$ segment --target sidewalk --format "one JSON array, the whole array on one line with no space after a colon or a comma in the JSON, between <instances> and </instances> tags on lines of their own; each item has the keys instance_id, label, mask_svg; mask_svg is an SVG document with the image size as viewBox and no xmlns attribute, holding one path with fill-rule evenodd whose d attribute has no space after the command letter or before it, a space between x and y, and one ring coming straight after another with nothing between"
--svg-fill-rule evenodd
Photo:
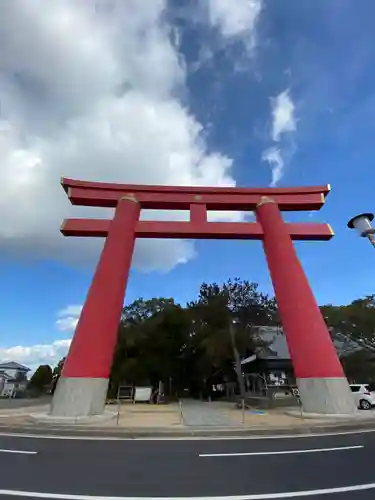
<instances>
[{"instance_id":1,"label":"sidewalk","mask_svg":"<svg viewBox=\"0 0 375 500\"><path fill-rule=\"evenodd\" d=\"M239 410L231 403L192 403L182 404L182 408L177 404L160 405L136 404L125 402L119 406L115 404L107 405L106 409L119 415L110 421L91 424L46 424L38 423L29 416L34 413L46 413L49 408L48 404L31 407L0 411L0 432L25 432L74 434L78 433L88 435L129 437L206 436L219 436L295 434L354 431L364 429L375 429L375 412L362 412L364 416L355 421L343 419L311 418L305 419L285 414L286 408L263 411L254 409L245 411Z\"/></svg>"},{"instance_id":2,"label":"sidewalk","mask_svg":"<svg viewBox=\"0 0 375 500\"><path fill-rule=\"evenodd\" d=\"M120 405L112 404L106 406L106 410L117 414L119 411L119 417L111 421L92 424L83 424L86 426L128 428L163 428L210 427L220 428L233 426L242 428L286 426L294 425L305 425L305 420L286 415L284 409L263 411L255 409L243 411L236 408L234 403L217 402L207 403L184 403L180 406L176 403L165 405L153 405L138 403L124 402ZM50 405L40 405L21 408L0 410L0 423L10 422L16 419L31 423L30 414L48 413ZM314 423L324 422L324 419L309 419L309 424Z\"/></svg>"}]
</instances>

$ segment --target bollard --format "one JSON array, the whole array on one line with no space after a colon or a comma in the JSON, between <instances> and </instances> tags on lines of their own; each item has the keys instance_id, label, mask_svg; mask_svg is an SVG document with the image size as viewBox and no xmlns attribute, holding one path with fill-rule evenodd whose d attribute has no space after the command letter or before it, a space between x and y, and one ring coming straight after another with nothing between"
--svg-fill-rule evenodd
<instances>
[{"instance_id":1,"label":"bollard","mask_svg":"<svg viewBox=\"0 0 375 500\"><path fill-rule=\"evenodd\" d=\"M117 401L117 414L116 423L117 427L119 424L120 414L120 410L121 402L119 398Z\"/></svg>"},{"instance_id":2,"label":"bollard","mask_svg":"<svg viewBox=\"0 0 375 500\"><path fill-rule=\"evenodd\" d=\"M292 393L295 398L296 398L298 406L299 406L300 412L300 416L302 420L304 418L303 414L303 410L302 403L300 398L300 394L298 388L294 388L293 390L292 388Z\"/></svg>"},{"instance_id":3,"label":"bollard","mask_svg":"<svg viewBox=\"0 0 375 500\"><path fill-rule=\"evenodd\" d=\"M181 399L180 401L179 399L179 424L182 424L183 422L182 404L182 403Z\"/></svg>"},{"instance_id":4,"label":"bollard","mask_svg":"<svg viewBox=\"0 0 375 500\"><path fill-rule=\"evenodd\" d=\"M242 423L244 426L245 422L245 401L246 400L242 399Z\"/></svg>"},{"instance_id":5,"label":"bollard","mask_svg":"<svg viewBox=\"0 0 375 500\"><path fill-rule=\"evenodd\" d=\"M297 398L300 410L300 413L301 419L304 419L303 410L302 404L300 399L298 396Z\"/></svg>"}]
</instances>

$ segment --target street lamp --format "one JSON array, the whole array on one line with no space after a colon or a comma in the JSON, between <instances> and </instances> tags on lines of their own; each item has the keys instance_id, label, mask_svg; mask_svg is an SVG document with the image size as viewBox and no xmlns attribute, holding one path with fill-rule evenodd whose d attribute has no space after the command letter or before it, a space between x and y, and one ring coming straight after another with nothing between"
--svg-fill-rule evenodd
<instances>
[{"instance_id":1,"label":"street lamp","mask_svg":"<svg viewBox=\"0 0 375 500\"><path fill-rule=\"evenodd\" d=\"M374 214L370 213L364 213L356 216L349 220L348 224L347 224L349 228L357 230L361 237L367 237L372 245L375 247L375 238L374 236L375 230L372 226L371 222L374 218Z\"/></svg>"}]
</instances>

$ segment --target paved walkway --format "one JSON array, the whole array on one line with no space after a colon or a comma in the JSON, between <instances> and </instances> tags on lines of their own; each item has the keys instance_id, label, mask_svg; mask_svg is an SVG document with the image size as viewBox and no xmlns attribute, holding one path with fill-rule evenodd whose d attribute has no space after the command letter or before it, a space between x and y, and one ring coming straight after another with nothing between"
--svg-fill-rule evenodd
<instances>
[{"instance_id":1,"label":"paved walkway","mask_svg":"<svg viewBox=\"0 0 375 500\"><path fill-rule=\"evenodd\" d=\"M70 430L75 429L86 434L91 428L98 432L114 433L118 431L119 435L123 433L133 436L142 433L160 435L166 433L177 434L203 432L211 433L232 432L236 434L244 431L263 434L279 432L286 433L317 432L331 430L337 426L341 429L347 425L352 430L359 427L366 428L375 426L375 412L362 412L357 420L349 422L342 419L312 418L299 418L285 414L285 408L262 411L250 410L243 412L235 407L233 403L219 402L208 403L204 402L183 400L181 408L177 402L166 405L133 404L129 402L124 402L119 406L115 404L108 404L107 410L118 416L109 421L93 422L68 426ZM30 417L30 413L35 414L39 413L44 414L49 411L49 405L41 404L37 406L9 409L0 409L0 434L6 428L12 428L12 433L16 428L31 432L38 427L46 429L41 423ZM54 424L50 429L61 429L64 425L59 427Z\"/></svg>"},{"instance_id":2,"label":"paved walkway","mask_svg":"<svg viewBox=\"0 0 375 500\"><path fill-rule=\"evenodd\" d=\"M30 399L18 398L0 398L0 410L11 410L22 408L33 407L37 407L41 405L45 405L50 403L52 397L44 396L46 397L34 398Z\"/></svg>"},{"instance_id":3,"label":"paved walkway","mask_svg":"<svg viewBox=\"0 0 375 500\"><path fill-rule=\"evenodd\" d=\"M182 408L183 422L185 426L202 427L210 426L227 427L237 427L241 425L237 414L237 419L233 417L224 410L216 405L208 402L186 401L182 401Z\"/></svg>"}]
</instances>

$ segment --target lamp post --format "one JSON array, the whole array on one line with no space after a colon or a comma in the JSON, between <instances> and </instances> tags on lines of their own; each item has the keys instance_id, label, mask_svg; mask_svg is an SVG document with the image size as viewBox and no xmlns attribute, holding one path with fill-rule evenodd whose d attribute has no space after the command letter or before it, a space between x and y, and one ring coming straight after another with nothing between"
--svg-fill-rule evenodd
<instances>
[{"instance_id":1,"label":"lamp post","mask_svg":"<svg viewBox=\"0 0 375 500\"><path fill-rule=\"evenodd\" d=\"M367 237L371 244L375 249L375 235L374 237L375 230L372 226L371 222L374 218L374 214L370 213L362 213L350 219L347 225L350 229L356 229L358 233L359 233L361 237Z\"/></svg>"}]
</instances>

